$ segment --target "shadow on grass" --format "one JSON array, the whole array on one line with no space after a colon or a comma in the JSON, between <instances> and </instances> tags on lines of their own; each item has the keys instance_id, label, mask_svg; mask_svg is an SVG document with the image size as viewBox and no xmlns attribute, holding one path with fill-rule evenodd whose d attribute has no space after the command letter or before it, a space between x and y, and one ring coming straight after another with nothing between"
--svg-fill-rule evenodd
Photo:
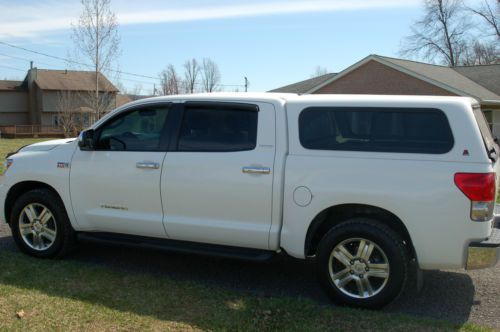
<instances>
[{"instance_id":1,"label":"shadow on grass","mask_svg":"<svg viewBox=\"0 0 500 332\"><path fill-rule=\"evenodd\" d=\"M0 262L3 271L9 271L8 275L0 271L0 283L36 290L60 297L65 297L98 304L117 310L155 317L161 320L186 321L203 329L238 328L249 326L264 328L297 328L310 323L328 326L334 316L336 328L343 329L384 327L399 315L389 316L372 312L360 316L359 311L332 309L333 307L318 286L315 276L313 264L282 257L266 263L255 263L168 253L143 249L122 248L82 243L79 251L67 261L53 261L32 259L19 254L9 254L6 262ZM414 281L410 281L409 286L397 301L383 311L391 313L405 313L424 318L441 319L460 324L467 322L473 303L474 288L470 277L465 274L434 271L425 273L425 288L418 294L414 289ZM0 247L13 251L10 237L0 238ZM22 275L23 270L43 272L43 278L35 278ZM326 318L318 313L318 307L321 311L332 312L332 317ZM269 313L278 314L280 306L286 306L278 317L268 318ZM297 321L291 326L276 319ZM62 278L65 282L58 286L51 283ZM339 322L339 311L346 320ZM293 298L307 299L297 301Z\"/></svg>"}]
</instances>

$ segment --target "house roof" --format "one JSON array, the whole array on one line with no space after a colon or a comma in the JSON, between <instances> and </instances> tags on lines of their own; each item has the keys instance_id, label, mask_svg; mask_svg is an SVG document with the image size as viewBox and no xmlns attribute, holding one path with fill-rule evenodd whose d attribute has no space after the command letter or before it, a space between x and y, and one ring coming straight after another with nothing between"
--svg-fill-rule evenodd
<instances>
[{"instance_id":1,"label":"house roof","mask_svg":"<svg viewBox=\"0 0 500 332\"><path fill-rule=\"evenodd\" d=\"M308 80L289 85L272 91L288 92L292 92L304 94L309 93L313 93L339 79L370 61L376 61L411 76L437 86L458 95L465 96L470 96L481 100L496 101L500 101L500 64L496 65L481 66L459 67L452 68L444 66L436 65L413 61L387 57L376 55L370 55L335 75L335 74L323 80L314 81ZM297 86L306 87L298 91L293 89ZM302 85L303 82L309 82L309 85Z\"/></svg>"},{"instance_id":2,"label":"house roof","mask_svg":"<svg viewBox=\"0 0 500 332\"><path fill-rule=\"evenodd\" d=\"M95 91L95 73L91 71L80 71L33 69L36 70L34 80L40 89L45 90L81 91ZM118 92L119 90L103 75L99 72L99 91L110 92Z\"/></svg>"},{"instance_id":3,"label":"house roof","mask_svg":"<svg viewBox=\"0 0 500 332\"><path fill-rule=\"evenodd\" d=\"M444 66L428 64L414 61L386 57L375 55L370 56L385 64L392 64L394 69L398 69L410 75L424 80L430 83L460 95L468 95L483 100L500 100L500 96L490 90L483 85L465 76L453 68ZM500 76L498 76L496 80L500 80Z\"/></svg>"},{"instance_id":4,"label":"house roof","mask_svg":"<svg viewBox=\"0 0 500 332\"><path fill-rule=\"evenodd\" d=\"M452 69L467 77L471 80L485 87L496 94L500 96L500 64L495 64L491 65L484 65L472 66L456 67Z\"/></svg>"},{"instance_id":5,"label":"house roof","mask_svg":"<svg viewBox=\"0 0 500 332\"><path fill-rule=\"evenodd\" d=\"M270 92L280 92L295 93L302 94L327 81L334 77L337 73L329 73L324 75L323 75L302 81L292 84L285 86L269 91Z\"/></svg>"},{"instance_id":6,"label":"house roof","mask_svg":"<svg viewBox=\"0 0 500 332\"><path fill-rule=\"evenodd\" d=\"M16 91L23 90L22 83L23 85L23 81L5 80L0 80L0 91Z\"/></svg>"}]
</instances>

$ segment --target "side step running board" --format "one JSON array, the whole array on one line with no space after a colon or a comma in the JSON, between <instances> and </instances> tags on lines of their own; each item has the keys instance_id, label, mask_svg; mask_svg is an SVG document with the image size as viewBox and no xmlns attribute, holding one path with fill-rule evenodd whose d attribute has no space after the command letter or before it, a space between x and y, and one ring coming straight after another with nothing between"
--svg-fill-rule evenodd
<instances>
[{"instance_id":1,"label":"side step running board","mask_svg":"<svg viewBox=\"0 0 500 332\"><path fill-rule=\"evenodd\" d=\"M109 233L82 232L77 234L79 240L83 241L120 246L148 248L158 250L178 252L182 253L203 255L242 260L255 261L265 261L270 259L277 253L272 251L238 247L197 243L193 242L164 239L151 238L138 236Z\"/></svg>"}]
</instances>

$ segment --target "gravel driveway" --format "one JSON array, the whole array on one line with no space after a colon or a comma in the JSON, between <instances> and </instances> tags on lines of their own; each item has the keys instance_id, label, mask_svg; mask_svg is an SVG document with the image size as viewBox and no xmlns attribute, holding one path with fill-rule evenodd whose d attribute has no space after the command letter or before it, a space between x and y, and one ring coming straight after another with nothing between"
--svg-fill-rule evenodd
<instances>
[{"instance_id":1,"label":"gravel driveway","mask_svg":"<svg viewBox=\"0 0 500 332\"><path fill-rule=\"evenodd\" d=\"M311 263L280 257L265 263L258 263L237 261L161 252L143 249L120 248L89 244L82 244L81 249L70 260L89 264L102 265L125 271L134 271L171 277L177 279L195 281L203 284L214 285L237 291L250 293L260 296L283 296L308 298L322 305L331 305L316 282L313 267ZM427 318L442 319L457 323L472 322L500 330L500 263L495 268L470 272L460 271L425 271L424 276L424 287L418 294L411 285L398 300L384 310L391 312L405 313ZM10 235L10 231L6 224L0 223L0 250L17 250Z\"/></svg>"}]
</instances>

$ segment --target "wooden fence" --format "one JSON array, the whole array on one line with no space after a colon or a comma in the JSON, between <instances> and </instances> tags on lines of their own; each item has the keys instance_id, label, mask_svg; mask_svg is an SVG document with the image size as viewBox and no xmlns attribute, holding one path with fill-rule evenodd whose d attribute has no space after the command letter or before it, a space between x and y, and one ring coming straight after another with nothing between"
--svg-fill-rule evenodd
<instances>
[{"instance_id":1,"label":"wooden fence","mask_svg":"<svg viewBox=\"0 0 500 332\"><path fill-rule=\"evenodd\" d=\"M60 127L44 125L13 125L9 126L0 126L0 137L5 138L27 138L34 137L32 138L41 137L64 137L64 132Z\"/></svg>"}]
</instances>

